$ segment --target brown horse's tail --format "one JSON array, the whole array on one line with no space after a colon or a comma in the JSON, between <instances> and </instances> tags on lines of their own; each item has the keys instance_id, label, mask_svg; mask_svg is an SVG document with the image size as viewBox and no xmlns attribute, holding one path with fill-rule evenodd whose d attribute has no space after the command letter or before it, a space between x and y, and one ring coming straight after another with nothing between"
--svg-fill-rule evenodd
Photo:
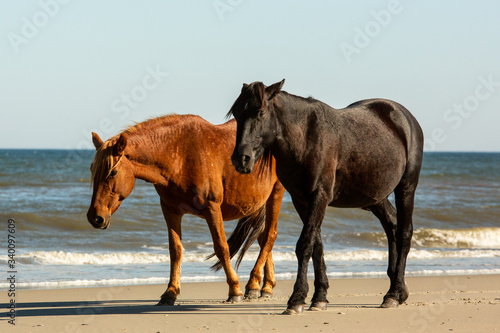
<instances>
[{"instance_id":1,"label":"brown horse's tail","mask_svg":"<svg viewBox=\"0 0 500 333\"><path fill-rule=\"evenodd\" d=\"M236 268L238 268L246 252L249 248L260 235L264 229L265 221L265 204L260 209L251 215L241 218L238 222L236 227L227 241L230 253L231 260L237 252L241 251L236 262ZM216 271L220 270L223 267L220 259L210 268ZM205 259L207 260L215 256L215 253L213 253Z\"/></svg>"}]
</instances>

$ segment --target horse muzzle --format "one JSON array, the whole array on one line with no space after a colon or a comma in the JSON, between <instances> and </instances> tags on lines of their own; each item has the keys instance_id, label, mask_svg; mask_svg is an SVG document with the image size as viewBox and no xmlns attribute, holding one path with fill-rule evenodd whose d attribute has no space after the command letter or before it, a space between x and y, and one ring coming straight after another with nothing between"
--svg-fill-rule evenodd
<instances>
[{"instance_id":1,"label":"horse muzzle","mask_svg":"<svg viewBox=\"0 0 500 333\"><path fill-rule=\"evenodd\" d=\"M94 228L99 229L107 229L109 225L110 221L109 215L107 218L105 218L99 215L95 215L93 214L87 213L87 219L88 221Z\"/></svg>"},{"instance_id":2,"label":"horse muzzle","mask_svg":"<svg viewBox=\"0 0 500 333\"><path fill-rule=\"evenodd\" d=\"M232 163L238 173L244 174L248 174L252 172L254 165L254 161L252 157L248 155L241 155L237 157L233 155L232 159Z\"/></svg>"}]
</instances>

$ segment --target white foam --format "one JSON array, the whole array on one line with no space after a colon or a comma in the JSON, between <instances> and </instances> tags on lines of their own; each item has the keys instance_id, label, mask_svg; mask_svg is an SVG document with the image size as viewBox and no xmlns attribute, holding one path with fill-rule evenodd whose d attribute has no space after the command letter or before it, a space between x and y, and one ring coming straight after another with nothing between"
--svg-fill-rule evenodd
<instances>
[{"instance_id":1,"label":"white foam","mask_svg":"<svg viewBox=\"0 0 500 333\"><path fill-rule=\"evenodd\" d=\"M411 276L433 276L454 275L481 275L496 274L500 274L500 269L478 269L480 270L472 269L466 269L462 270L429 270L407 271L404 275Z\"/></svg>"},{"instance_id":2,"label":"white foam","mask_svg":"<svg viewBox=\"0 0 500 333\"><path fill-rule=\"evenodd\" d=\"M23 282L17 284L16 286L21 289L34 289L57 288L55 289L64 288L86 287L109 286L138 285L155 284L168 284L168 278L154 277L150 278L140 278L118 279L110 279L94 280L86 279L63 281L48 281L23 283ZM225 277L221 276L192 276L188 277L181 277L181 283L198 282L202 282L225 281ZM0 283L0 290L8 289L9 285L8 283Z\"/></svg>"},{"instance_id":3,"label":"white foam","mask_svg":"<svg viewBox=\"0 0 500 333\"><path fill-rule=\"evenodd\" d=\"M500 250L471 249L459 250L449 250L445 251L439 250L433 250L411 249L409 254L409 258L414 259L430 259L453 258L487 258L500 257ZM360 261L383 260L387 260L388 256L387 250L356 250L354 251L329 251L324 253L325 261ZM285 253L273 253L273 259L276 261L296 261L295 254Z\"/></svg>"},{"instance_id":4,"label":"white foam","mask_svg":"<svg viewBox=\"0 0 500 333\"><path fill-rule=\"evenodd\" d=\"M482 227L480 228L456 229L419 229L414 231L413 241L414 245L421 247L441 247L464 248L495 248L500 249L500 228L490 228Z\"/></svg>"},{"instance_id":5,"label":"white foam","mask_svg":"<svg viewBox=\"0 0 500 333\"><path fill-rule=\"evenodd\" d=\"M35 252L31 252L25 255L19 255L17 259L20 263L25 263L45 265L102 265L125 264L158 263L169 262L169 255L162 255L150 254L145 252L131 253L122 252L106 253L83 253L59 251L37 251Z\"/></svg>"},{"instance_id":6,"label":"white foam","mask_svg":"<svg viewBox=\"0 0 500 333\"><path fill-rule=\"evenodd\" d=\"M55 289L68 288L111 286L139 285L156 284L168 284L168 278L153 277L151 278L108 279L96 280L84 279L69 281L50 281L23 283L18 283L17 287L21 289L42 289L51 288ZM436 270L407 270L405 276L440 276L463 275L477 275L500 274L500 269L488 269L474 270L470 269L458 270ZM328 278L375 278L388 276L384 271L369 271L367 272L327 272ZM225 277L219 276L202 275L202 276L181 277L181 283L208 282L225 281ZM277 280L293 280L297 277L295 273L279 273L275 275ZM9 287L8 283L1 282L0 285L0 290L7 290ZM244 281L249 277L246 275L241 275L239 280ZM309 272L308 278L314 278L314 274Z\"/></svg>"},{"instance_id":7,"label":"white foam","mask_svg":"<svg viewBox=\"0 0 500 333\"><path fill-rule=\"evenodd\" d=\"M168 251L168 245L164 246L154 246L148 245L144 245L140 247L148 250L163 251Z\"/></svg>"},{"instance_id":8,"label":"white foam","mask_svg":"<svg viewBox=\"0 0 500 333\"><path fill-rule=\"evenodd\" d=\"M475 270L471 269L457 270L437 270L406 270L405 275L408 276L441 276L464 275L483 275L500 274L500 269L487 269ZM366 272L327 272L328 278L383 278L387 277L387 273L384 271L368 271ZM280 273L275 275L277 280L293 280L296 278L296 274L292 273ZM314 274L312 273L308 273L308 278L313 280Z\"/></svg>"},{"instance_id":9,"label":"white foam","mask_svg":"<svg viewBox=\"0 0 500 333\"><path fill-rule=\"evenodd\" d=\"M165 254L159 254L144 252L133 253L129 252L97 253L87 253L56 251L36 251L16 256L17 261L21 264L50 265L112 265L153 264L170 263L170 258L167 251ZM409 254L409 258L414 259L466 258L489 258L500 257L500 250L488 249L438 250L417 249L413 248ZM352 251L328 251L324 253L325 261L360 261L387 260L387 250L380 250L361 249ZM188 263L204 262L208 253L204 251L202 252L185 252L183 256L183 262ZM296 262L296 254L292 251L283 252L273 251L273 258L275 262ZM244 258L244 262L255 262L258 256L258 251L248 253ZM1 258L0 263L5 262L7 259ZM212 258L209 262L215 262L216 258Z\"/></svg>"},{"instance_id":10,"label":"white foam","mask_svg":"<svg viewBox=\"0 0 500 333\"><path fill-rule=\"evenodd\" d=\"M87 253L56 251L37 251L16 256L17 261L22 264L57 265L115 265L138 264L145 264L166 263L170 262L170 258L168 252L164 254L153 254L145 252L129 253L131 252L96 253ZM191 253L183 256L183 262L203 262L208 254L205 253L201 254L197 253Z\"/></svg>"},{"instance_id":11,"label":"white foam","mask_svg":"<svg viewBox=\"0 0 500 333\"><path fill-rule=\"evenodd\" d=\"M430 259L453 258L489 258L500 257L500 250L490 250L478 249L474 250L470 249L458 250L449 251L431 250L423 250L415 249L410 251L409 258L416 259Z\"/></svg>"}]
</instances>

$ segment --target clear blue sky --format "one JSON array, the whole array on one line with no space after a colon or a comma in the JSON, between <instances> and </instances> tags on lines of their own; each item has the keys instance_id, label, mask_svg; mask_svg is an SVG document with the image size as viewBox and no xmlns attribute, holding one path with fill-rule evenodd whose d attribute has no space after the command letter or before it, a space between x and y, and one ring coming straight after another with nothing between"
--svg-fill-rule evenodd
<instances>
[{"instance_id":1,"label":"clear blue sky","mask_svg":"<svg viewBox=\"0 0 500 333\"><path fill-rule=\"evenodd\" d=\"M167 113L195 113L214 123L224 123L224 116L238 95L243 82L263 81L267 85L286 78L284 90L297 95L312 96L338 109L360 99L380 97L396 100L411 110L423 126L427 141L426 149L442 151L500 151L500 1L394 1L257 1L253 0L189 1L74 1L64 0L12 1L0 0L0 110L0 148L91 148L90 131L96 131L105 139L136 122Z\"/></svg>"}]
</instances>

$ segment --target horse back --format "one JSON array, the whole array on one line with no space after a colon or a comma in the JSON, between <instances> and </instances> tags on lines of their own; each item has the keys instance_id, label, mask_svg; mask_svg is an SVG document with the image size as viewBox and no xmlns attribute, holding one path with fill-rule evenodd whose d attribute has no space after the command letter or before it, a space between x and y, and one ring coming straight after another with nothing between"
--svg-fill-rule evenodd
<instances>
[{"instance_id":1,"label":"horse back","mask_svg":"<svg viewBox=\"0 0 500 333\"><path fill-rule=\"evenodd\" d=\"M400 139L403 145L408 152L412 149L423 150L423 136L422 129L413 115L402 105L389 99L367 99L353 103L343 110L355 111L364 110L370 113L376 118L382 121L387 128L394 132L395 136ZM367 116L368 123L371 119Z\"/></svg>"},{"instance_id":2,"label":"horse back","mask_svg":"<svg viewBox=\"0 0 500 333\"><path fill-rule=\"evenodd\" d=\"M370 99L356 102L343 109L333 111L336 127L335 137L337 141L333 162L335 166L335 191L332 205L340 207L372 204L388 196L401 181L405 177L418 177L422 160L423 140L422 130L413 115L402 105L393 101L384 99Z\"/></svg>"}]
</instances>

